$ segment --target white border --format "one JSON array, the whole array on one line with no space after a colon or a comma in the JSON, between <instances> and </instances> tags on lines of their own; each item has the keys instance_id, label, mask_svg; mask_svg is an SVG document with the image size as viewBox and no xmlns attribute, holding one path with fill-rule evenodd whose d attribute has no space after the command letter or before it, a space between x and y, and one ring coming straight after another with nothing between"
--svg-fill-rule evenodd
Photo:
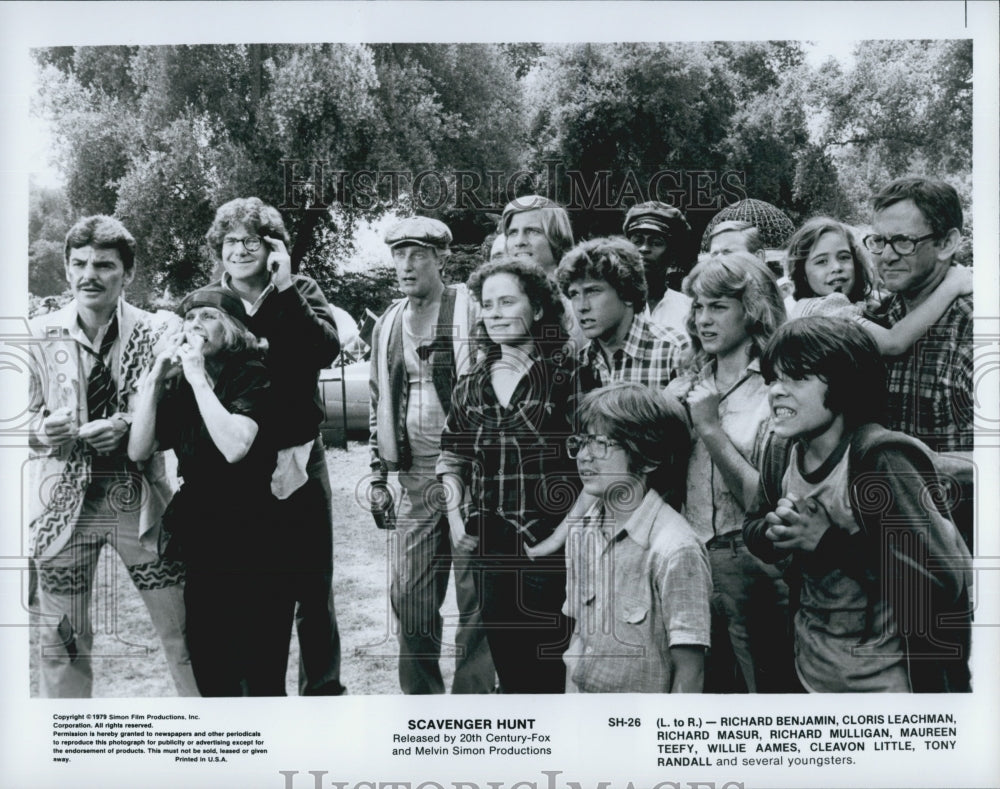
<instances>
[{"instance_id":1,"label":"white border","mask_svg":"<svg viewBox=\"0 0 1000 789\"><path fill-rule=\"evenodd\" d=\"M559 771L558 787L571 780L590 785L649 787L661 781L743 782L746 787L947 786L1000 786L1000 708L997 677L1000 546L996 490L988 481L1000 479L996 448L977 453L981 492L977 587L976 692L971 696L931 697L830 698L585 696L466 698L347 697L342 699L89 701L77 702L34 700L27 698L27 628L1 626L0 784L12 787L284 787L279 770L299 770L294 787L313 787L308 770L327 771L322 786L363 781L487 785L487 781L547 785L543 770ZM973 38L975 59L974 201L977 321L982 329L1000 336L1000 301L997 286L998 192L998 15L994 3L499 3L18 3L0 4L0 93L5 113L0 129L0 197L6 230L0 316L26 316L27 179L33 145L27 121L31 76L28 48L48 45L343 41L555 41L817 39L832 43L867 38ZM829 710L856 712L952 711L960 717L961 749L952 753L927 752L880 760L876 769L752 772L744 767L695 771L649 767L653 746L652 720L659 715L709 717L724 714L807 714ZM153 759L78 760L67 768L50 762L51 716L56 711L199 713L212 728L261 729L272 752L267 758L202 769ZM409 761L388 757L390 734L405 731L409 717L426 716L535 717L539 730L553 735L554 755L545 759ZM11 571L20 552L18 452L0 447L0 492L4 527L0 531L0 624L22 621L19 574ZM999 403L996 365L986 360L977 394L987 403ZM643 730L609 729L604 722L609 715L643 718ZM10 386L10 374L2 378L4 404L23 396Z\"/></svg>"}]
</instances>

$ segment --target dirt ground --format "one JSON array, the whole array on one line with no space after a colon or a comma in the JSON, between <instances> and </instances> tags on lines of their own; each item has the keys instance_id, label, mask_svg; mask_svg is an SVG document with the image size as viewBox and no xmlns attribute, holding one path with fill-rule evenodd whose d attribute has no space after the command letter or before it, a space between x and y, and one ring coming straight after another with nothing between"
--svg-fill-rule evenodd
<instances>
[{"instance_id":1,"label":"dirt ground","mask_svg":"<svg viewBox=\"0 0 1000 789\"><path fill-rule=\"evenodd\" d=\"M367 444L352 442L347 449L327 449L327 456L333 499L336 604L342 642L342 680L351 695L400 693L396 671L398 649L388 597L388 541L393 533L377 530L369 513L363 509L364 491L360 484L368 468ZM163 654L143 604L117 554L106 548L101 557L92 607L95 632L94 651L94 698L173 696L174 691ZM452 583L443 612L445 627L442 667L447 688L453 673L453 660L446 657L453 648L457 611ZM297 695L298 645L292 635L286 688L289 695ZM31 693L37 694L38 630L31 628ZM37 617L32 616L32 625L37 625Z\"/></svg>"}]
</instances>

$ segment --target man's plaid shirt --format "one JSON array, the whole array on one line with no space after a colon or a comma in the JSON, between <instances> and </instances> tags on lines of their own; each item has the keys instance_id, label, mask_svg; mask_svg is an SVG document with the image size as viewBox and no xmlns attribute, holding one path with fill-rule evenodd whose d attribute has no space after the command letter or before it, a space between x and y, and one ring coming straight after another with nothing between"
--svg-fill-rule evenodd
<instances>
[{"instance_id":1,"label":"man's plaid shirt","mask_svg":"<svg viewBox=\"0 0 1000 789\"><path fill-rule=\"evenodd\" d=\"M642 314L636 314L622 347L614 353L610 368L597 341L593 340L580 351L581 377L581 388L586 391L620 381L639 383L657 389L665 387L683 367L690 344L688 337L653 322Z\"/></svg>"},{"instance_id":2,"label":"man's plaid shirt","mask_svg":"<svg viewBox=\"0 0 1000 789\"><path fill-rule=\"evenodd\" d=\"M550 535L574 503L580 488L575 463L566 452L566 438L574 431L571 404L576 383L573 356L562 349L537 360L516 387L506 408L501 405L491 383L491 367L500 360L499 346L494 346L484 360L455 385L451 410L441 440L442 452L437 465L437 475L451 472L459 476L469 487L471 502L466 531L479 536L483 523L499 518L512 526L528 546Z\"/></svg>"},{"instance_id":3,"label":"man's plaid shirt","mask_svg":"<svg viewBox=\"0 0 1000 789\"><path fill-rule=\"evenodd\" d=\"M955 300L944 315L904 354L886 359L888 371L888 427L918 438L935 451L971 451L973 447L973 349L972 296L962 296ZM881 325L892 327L907 313L901 296L893 295L876 311L867 316Z\"/></svg>"}]
</instances>

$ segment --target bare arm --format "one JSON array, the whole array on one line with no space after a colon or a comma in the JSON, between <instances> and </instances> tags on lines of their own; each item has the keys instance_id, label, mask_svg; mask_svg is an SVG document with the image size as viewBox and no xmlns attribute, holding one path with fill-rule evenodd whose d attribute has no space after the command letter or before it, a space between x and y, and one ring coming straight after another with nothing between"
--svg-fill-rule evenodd
<instances>
[{"instance_id":1,"label":"bare arm","mask_svg":"<svg viewBox=\"0 0 1000 789\"><path fill-rule=\"evenodd\" d=\"M972 274L970 269L960 266L952 266L940 286L933 291L927 298L906 315L891 328L885 328L860 316L857 320L876 342L881 353L886 356L895 356L904 353L937 321L946 313L954 300L960 296L972 293Z\"/></svg>"},{"instance_id":2,"label":"bare arm","mask_svg":"<svg viewBox=\"0 0 1000 789\"><path fill-rule=\"evenodd\" d=\"M129 436L127 451L130 459L135 462L146 461L156 449L156 409L163 392L163 380L159 371L162 359L158 357L153 367L145 377L140 385L135 404L132 426Z\"/></svg>"},{"instance_id":3,"label":"bare arm","mask_svg":"<svg viewBox=\"0 0 1000 789\"><path fill-rule=\"evenodd\" d=\"M680 645L670 647L670 654L674 670L670 689L670 693L702 693L704 683L704 648L696 645Z\"/></svg>"},{"instance_id":4,"label":"bare arm","mask_svg":"<svg viewBox=\"0 0 1000 789\"><path fill-rule=\"evenodd\" d=\"M258 425L252 418L239 414L233 414L226 410L206 381L197 385L191 384L199 411L213 442L229 463L235 463L243 459L249 451L257 435Z\"/></svg>"},{"instance_id":5,"label":"bare arm","mask_svg":"<svg viewBox=\"0 0 1000 789\"><path fill-rule=\"evenodd\" d=\"M180 375L182 369L177 355L179 346L183 340L183 335L176 334L163 344L163 350L158 353L151 368L141 380L132 415L132 426L128 440L127 451L129 458L135 462L147 460L157 449L156 432L157 408L165 390L165 385L167 381Z\"/></svg>"},{"instance_id":6,"label":"bare arm","mask_svg":"<svg viewBox=\"0 0 1000 789\"><path fill-rule=\"evenodd\" d=\"M455 547L469 552L474 549L479 542L475 536L467 534L465 524L462 518L460 505L464 496L464 485L461 478L458 474L449 471L442 474L442 482L446 489L447 515L451 540Z\"/></svg>"},{"instance_id":7,"label":"bare arm","mask_svg":"<svg viewBox=\"0 0 1000 789\"><path fill-rule=\"evenodd\" d=\"M551 534L546 538L534 546L526 546L525 551L528 556L533 558L552 554L562 548L566 542L570 523L577 521L582 517L598 498L582 491L570 511Z\"/></svg>"},{"instance_id":8,"label":"bare arm","mask_svg":"<svg viewBox=\"0 0 1000 789\"><path fill-rule=\"evenodd\" d=\"M230 413L219 400L206 376L201 348L202 342L200 338L192 337L177 350L185 377L192 389L199 412L213 443L229 463L236 463L244 458L255 440L259 427L254 420L241 414Z\"/></svg>"}]
</instances>

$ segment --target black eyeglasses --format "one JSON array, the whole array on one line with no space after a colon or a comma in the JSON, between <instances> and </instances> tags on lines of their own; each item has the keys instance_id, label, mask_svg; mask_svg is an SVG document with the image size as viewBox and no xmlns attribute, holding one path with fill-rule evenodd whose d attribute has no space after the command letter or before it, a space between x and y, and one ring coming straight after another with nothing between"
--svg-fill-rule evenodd
<instances>
[{"instance_id":1,"label":"black eyeglasses","mask_svg":"<svg viewBox=\"0 0 1000 789\"><path fill-rule=\"evenodd\" d=\"M887 243L899 256L907 256L914 252L918 243L933 238L937 237L938 233L931 233L917 237L901 234L895 235L888 239L879 235L872 234L865 237L863 242L867 249L874 254L882 254Z\"/></svg>"},{"instance_id":2,"label":"black eyeglasses","mask_svg":"<svg viewBox=\"0 0 1000 789\"><path fill-rule=\"evenodd\" d=\"M604 436L591 434L571 435L566 440L567 453L571 459L575 459L583 449L587 449L592 458L600 460L607 458L612 448L621 447L619 443Z\"/></svg>"},{"instance_id":3,"label":"black eyeglasses","mask_svg":"<svg viewBox=\"0 0 1000 789\"><path fill-rule=\"evenodd\" d=\"M256 252L261 248L263 241L261 237L254 235L249 235L241 239L233 239L229 238L225 239L224 243L234 245L237 243L242 243L247 252Z\"/></svg>"}]
</instances>

